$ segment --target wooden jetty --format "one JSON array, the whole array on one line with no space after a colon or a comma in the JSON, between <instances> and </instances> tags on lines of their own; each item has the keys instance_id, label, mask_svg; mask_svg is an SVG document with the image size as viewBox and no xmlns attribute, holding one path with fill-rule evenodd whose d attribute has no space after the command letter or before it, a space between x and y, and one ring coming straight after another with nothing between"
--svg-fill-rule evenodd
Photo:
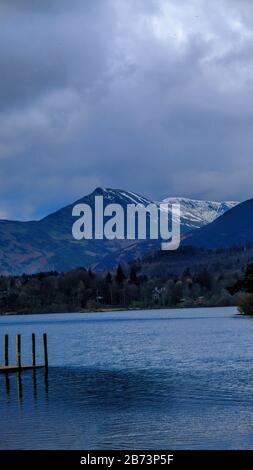
<instances>
[{"instance_id":1,"label":"wooden jetty","mask_svg":"<svg viewBox=\"0 0 253 470\"><path fill-rule=\"evenodd\" d=\"M44 364L37 364L36 359L36 338L35 333L32 333L32 360L31 364L26 365L22 364L21 343L21 335L19 334L16 335L16 364L9 364L9 335L5 333L4 342L4 365L0 365L0 373L3 373L20 372L28 370L32 370L40 368L44 368L47 372L48 368L48 356L47 339L47 335L45 332L43 335L44 362Z\"/></svg>"}]
</instances>

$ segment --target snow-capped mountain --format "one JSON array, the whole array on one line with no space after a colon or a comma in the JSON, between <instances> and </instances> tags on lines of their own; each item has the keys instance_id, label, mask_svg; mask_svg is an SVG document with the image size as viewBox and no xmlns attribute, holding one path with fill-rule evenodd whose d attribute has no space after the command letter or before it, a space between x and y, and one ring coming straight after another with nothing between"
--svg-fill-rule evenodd
<instances>
[{"instance_id":1,"label":"snow-capped mountain","mask_svg":"<svg viewBox=\"0 0 253 470\"><path fill-rule=\"evenodd\" d=\"M181 222L181 232L187 232L196 228L199 228L203 226L212 222L220 216L237 205L239 203L235 201L226 201L222 202L199 200L190 199L186 198L174 197L170 197L163 200L162 202L170 204L180 204Z\"/></svg>"},{"instance_id":2,"label":"snow-capped mountain","mask_svg":"<svg viewBox=\"0 0 253 470\"><path fill-rule=\"evenodd\" d=\"M118 200L119 205L121 203L120 202L124 204L142 204L146 206L147 205L152 202L152 201L136 193L119 189L105 188L97 188L95 191L96 195L103 195L104 199L107 203L111 203L109 202L115 203L115 200Z\"/></svg>"},{"instance_id":3,"label":"snow-capped mountain","mask_svg":"<svg viewBox=\"0 0 253 470\"><path fill-rule=\"evenodd\" d=\"M253 198L237 205L215 220L211 223L197 230L192 231L184 241L183 244L212 249L235 247L244 247L244 249L253 245L253 222L252 218L253 208Z\"/></svg>"},{"instance_id":4,"label":"snow-capped mountain","mask_svg":"<svg viewBox=\"0 0 253 470\"><path fill-rule=\"evenodd\" d=\"M147 207L152 201L136 193L124 190L107 188L108 189L97 188L96 190L73 203L49 215L38 221L22 222L4 220L0 221L0 273L9 274L19 274L53 270L66 271L79 266L92 267L103 270L114 267L119 262L126 263L137 258L141 258L147 252L160 249L160 240L109 240L103 239L75 240L72 235L73 218L72 213L73 206L78 203L86 203L93 209L95 205L95 196L104 196L104 206L110 203L119 204L125 209L127 204L142 204ZM232 202L223 202L195 201L183 198L168 198L164 202L181 204L181 232L183 236L190 230L202 227L238 203Z\"/></svg>"},{"instance_id":5,"label":"snow-capped mountain","mask_svg":"<svg viewBox=\"0 0 253 470\"><path fill-rule=\"evenodd\" d=\"M238 204L236 201L224 201L218 202L214 201L198 200L180 197L170 197L161 201L162 203L175 204L180 204L180 213L181 229L182 233L189 231L195 228L199 228L207 224L212 222L217 218ZM128 204L142 204L145 206L154 202L147 198L133 192L117 189L105 188L107 189L97 188L96 195L100 194L104 196L105 205L111 202L121 204L123 207ZM160 202L155 202L159 206Z\"/></svg>"}]
</instances>

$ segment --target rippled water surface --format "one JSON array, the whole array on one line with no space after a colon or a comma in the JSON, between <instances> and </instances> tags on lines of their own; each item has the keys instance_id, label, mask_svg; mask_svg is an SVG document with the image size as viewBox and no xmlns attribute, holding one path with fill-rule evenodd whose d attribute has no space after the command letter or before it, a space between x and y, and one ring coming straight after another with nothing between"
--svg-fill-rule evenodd
<instances>
[{"instance_id":1,"label":"rippled water surface","mask_svg":"<svg viewBox=\"0 0 253 470\"><path fill-rule=\"evenodd\" d=\"M39 448L92 449L160 448L175 449L236 449L253 448L253 318L237 316L234 308L166 310L84 314L44 315L0 318L0 362L3 362L3 334L10 333L11 362L15 361L15 333L22 333L23 363L30 363L31 333L36 332L39 341L43 332L48 333L50 367L47 377L41 369L35 375L28 371L21 375L11 374L7 377L0 375L0 449L35 449ZM38 344L37 359L42 358L42 344Z\"/></svg>"}]
</instances>

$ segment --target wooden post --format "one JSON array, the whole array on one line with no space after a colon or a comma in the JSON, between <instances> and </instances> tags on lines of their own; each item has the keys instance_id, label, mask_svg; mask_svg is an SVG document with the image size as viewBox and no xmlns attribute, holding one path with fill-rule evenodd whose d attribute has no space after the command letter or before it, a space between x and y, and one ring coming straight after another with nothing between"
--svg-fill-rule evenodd
<instances>
[{"instance_id":1,"label":"wooden post","mask_svg":"<svg viewBox=\"0 0 253 470\"><path fill-rule=\"evenodd\" d=\"M22 335L18 334L16 336L16 359L17 365L20 369L21 367L21 336Z\"/></svg>"},{"instance_id":2,"label":"wooden post","mask_svg":"<svg viewBox=\"0 0 253 470\"><path fill-rule=\"evenodd\" d=\"M8 334L5 334L5 341L4 345L5 355L5 366L6 368L9 364L9 338Z\"/></svg>"},{"instance_id":3,"label":"wooden post","mask_svg":"<svg viewBox=\"0 0 253 470\"><path fill-rule=\"evenodd\" d=\"M44 352L44 364L46 369L48 369L48 358L47 341L47 335L45 332L43 335Z\"/></svg>"},{"instance_id":4,"label":"wooden post","mask_svg":"<svg viewBox=\"0 0 253 470\"><path fill-rule=\"evenodd\" d=\"M32 333L32 366L35 367L36 367L36 348L35 337L35 333Z\"/></svg>"}]
</instances>

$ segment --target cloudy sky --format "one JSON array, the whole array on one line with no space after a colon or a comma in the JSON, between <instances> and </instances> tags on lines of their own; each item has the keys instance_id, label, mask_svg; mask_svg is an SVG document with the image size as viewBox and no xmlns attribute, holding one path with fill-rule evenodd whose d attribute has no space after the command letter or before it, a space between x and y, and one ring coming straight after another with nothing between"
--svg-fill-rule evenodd
<instances>
[{"instance_id":1,"label":"cloudy sky","mask_svg":"<svg viewBox=\"0 0 253 470\"><path fill-rule=\"evenodd\" d=\"M26 220L39 217L81 197L98 186L130 189L157 200L169 196L181 196L218 200L227 199L242 200L253 196L253 1L247 0L0 0L0 217Z\"/></svg>"}]
</instances>

